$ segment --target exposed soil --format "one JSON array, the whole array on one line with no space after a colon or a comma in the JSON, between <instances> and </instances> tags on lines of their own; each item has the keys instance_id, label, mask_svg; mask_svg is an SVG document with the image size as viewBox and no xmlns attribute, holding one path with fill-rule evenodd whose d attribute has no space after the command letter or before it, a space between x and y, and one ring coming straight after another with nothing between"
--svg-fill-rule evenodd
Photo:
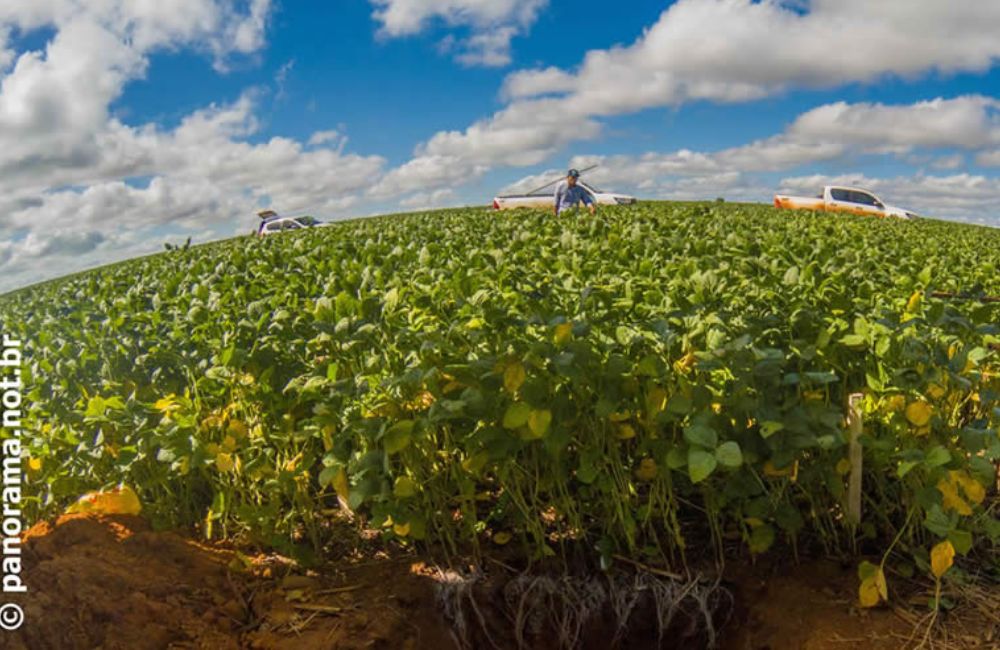
<instances>
[{"instance_id":1,"label":"exposed soil","mask_svg":"<svg viewBox=\"0 0 1000 650\"><path fill-rule=\"evenodd\" d=\"M176 533L154 531L139 517L70 515L34 527L25 534L23 575L30 592L13 600L23 607L26 621L18 632L0 632L1 648L135 650L169 648L254 649L448 649L457 647L435 597L439 573L410 555L339 559L318 573L302 571L287 560L259 554L248 558L232 549L201 544ZM726 587L735 597L735 610L717 611L716 623L727 621L720 647L726 650L832 650L905 648L914 625L889 609L859 611L854 607L855 579L852 571L824 562L785 568L731 567ZM618 644L624 648L655 648L654 627L639 625ZM671 628L662 647L694 648L705 641L698 635L683 637L684 629ZM587 629L585 646L606 647L615 630ZM493 630L510 626L485 597L483 612ZM977 648L999 648L990 635L1000 631L983 629ZM512 647L512 638L493 637L501 647ZM536 645L555 647L543 638Z\"/></svg>"}]
</instances>

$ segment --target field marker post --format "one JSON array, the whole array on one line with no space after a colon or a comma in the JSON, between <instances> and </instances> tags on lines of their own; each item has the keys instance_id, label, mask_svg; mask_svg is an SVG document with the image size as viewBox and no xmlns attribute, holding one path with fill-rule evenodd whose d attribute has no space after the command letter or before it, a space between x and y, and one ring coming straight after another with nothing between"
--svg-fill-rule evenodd
<instances>
[{"instance_id":1,"label":"field marker post","mask_svg":"<svg viewBox=\"0 0 1000 650\"><path fill-rule=\"evenodd\" d=\"M853 526L859 526L861 519L862 458L862 447L859 438L863 431L863 419L860 405L864 395L860 393L852 393L848 399L848 410L847 414L850 470L848 488L848 521Z\"/></svg>"}]
</instances>

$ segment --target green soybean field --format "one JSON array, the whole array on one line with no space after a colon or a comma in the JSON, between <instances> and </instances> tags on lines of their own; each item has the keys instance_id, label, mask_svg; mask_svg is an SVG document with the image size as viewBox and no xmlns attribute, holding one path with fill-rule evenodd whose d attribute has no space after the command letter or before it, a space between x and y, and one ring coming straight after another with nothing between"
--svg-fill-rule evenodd
<instances>
[{"instance_id":1,"label":"green soybean field","mask_svg":"<svg viewBox=\"0 0 1000 650\"><path fill-rule=\"evenodd\" d=\"M412 545L438 555L606 568L621 558L674 572L739 556L790 558L809 552L859 561L860 604L873 606L886 598L889 567L939 581L1000 574L997 472L1000 450L1000 231L932 220L880 220L725 203L646 203L601 209L596 216L458 209L363 219L273 237L243 237L147 257L27 288L0 298L0 322L23 341L25 512L32 521L58 514L84 492L128 484L158 525L194 528L206 539L242 538L315 560L330 540L329 516L343 511L391 544ZM851 482L860 486L860 513L852 514Z\"/></svg>"}]
</instances>

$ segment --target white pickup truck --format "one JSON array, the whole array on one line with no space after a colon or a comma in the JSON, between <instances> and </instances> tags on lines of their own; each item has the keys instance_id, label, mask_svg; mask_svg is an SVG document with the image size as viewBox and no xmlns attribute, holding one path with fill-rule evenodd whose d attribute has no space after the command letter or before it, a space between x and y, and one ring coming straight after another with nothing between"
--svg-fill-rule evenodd
<instances>
[{"instance_id":1,"label":"white pickup truck","mask_svg":"<svg viewBox=\"0 0 1000 650\"><path fill-rule=\"evenodd\" d=\"M554 191L543 192L539 190L526 194L504 195L497 196L493 199L492 208L496 210L506 210L520 208L543 208L552 209L554 202ZM584 181L577 181L577 184L590 194L597 205L629 205L638 202L635 197L617 193L605 192Z\"/></svg>"},{"instance_id":2,"label":"white pickup truck","mask_svg":"<svg viewBox=\"0 0 1000 650\"><path fill-rule=\"evenodd\" d=\"M802 197L782 195L774 195L774 207L781 208L816 210L851 213L855 214L882 217L893 217L905 219L910 219L919 216L902 208L885 204L874 194L866 190L852 187L826 186L817 197Z\"/></svg>"}]
</instances>

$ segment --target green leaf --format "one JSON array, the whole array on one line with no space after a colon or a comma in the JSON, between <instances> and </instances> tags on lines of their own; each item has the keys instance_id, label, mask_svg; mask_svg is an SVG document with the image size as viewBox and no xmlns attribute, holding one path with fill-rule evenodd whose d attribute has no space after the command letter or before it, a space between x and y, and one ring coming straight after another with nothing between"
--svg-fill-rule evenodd
<instances>
[{"instance_id":1,"label":"green leaf","mask_svg":"<svg viewBox=\"0 0 1000 650\"><path fill-rule=\"evenodd\" d=\"M930 509L927 514L923 523L925 527L939 537L946 537L953 528L953 523L947 514L945 514L941 507L935 504Z\"/></svg>"},{"instance_id":2,"label":"green leaf","mask_svg":"<svg viewBox=\"0 0 1000 650\"><path fill-rule=\"evenodd\" d=\"M318 482L321 487L324 487L331 484L333 480L340 470L342 468L338 465L336 466L327 466L321 471L318 478Z\"/></svg>"},{"instance_id":3,"label":"green leaf","mask_svg":"<svg viewBox=\"0 0 1000 650\"><path fill-rule=\"evenodd\" d=\"M900 478L904 477L915 467L920 463L916 461L901 461L898 465L897 470L897 474Z\"/></svg>"},{"instance_id":4,"label":"green leaf","mask_svg":"<svg viewBox=\"0 0 1000 650\"><path fill-rule=\"evenodd\" d=\"M958 529L948 531L947 538L952 544L956 551L965 556L971 550L973 543L973 537L970 532Z\"/></svg>"},{"instance_id":5,"label":"green leaf","mask_svg":"<svg viewBox=\"0 0 1000 650\"><path fill-rule=\"evenodd\" d=\"M858 564L858 574L859 580L864 581L869 579L875 576L879 569L878 565L876 565L866 560Z\"/></svg>"},{"instance_id":6,"label":"green leaf","mask_svg":"<svg viewBox=\"0 0 1000 650\"><path fill-rule=\"evenodd\" d=\"M760 433L763 438L766 439L785 428L783 423L778 421L763 421L760 425Z\"/></svg>"},{"instance_id":7,"label":"green leaf","mask_svg":"<svg viewBox=\"0 0 1000 650\"><path fill-rule=\"evenodd\" d=\"M693 483L699 483L708 477L715 469L717 465L717 461L714 454L695 448L691 448L688 453L688 463L689 477Z\"/></svg>"},{"instance_id":8,"label":"green leaf","mask_svg":"<svg viewBox=\"0 0 1000 650\"><path fill-rule=\"evenodd\" d=\"M412 431L414 427L414 421L410 420L403 420L396 423L388 429L383 437L383 442L386 452L390 454L395 454L404 449L410 444Z\"/></svg>"},{"instance_id":9,"label":"green leaf","mask_svg":"<svg viewBox=\"0 0 1000 650\"><path fill-rule=\"evenodd\" d=\"M743 461L743 457L742 452L737 442L733 441L728 441L719 446L715 451L715 455L718 463L726 467L734 468L740 466Z\"/></svg>"},{"instance_id":10,"label":"green leaf","mask_svg":"<svg viewBox=\"0 0 1000 650\"><path fill-rule=\"evenodd\" d=\"M666 410L671 413L677 415L685 415L691 412L693 405L690 398L682 394L678 393L671 396L667 403Z\"/></svg>"},{"instance_id":11,"label":"green leaf","mask_svg":"<svg viewBox=\"0 0 1000 650\"><path fill-rule=\"evenodd\" d=\"M865 347L867 344L867 339L859 334L850 334L840 338L840 343L848 348L857 349Z\"/></svg>"},{"instance_id":12,"label":"green leaf","mask_svg":"<svg viewBox=\"0 0 1000 650\"><path fill-rule=\"evenodd\" d=\"M951 461L951 454L944 447L939 445L931 449L927 454L923 462L925 466L932 469L946 464Z\"/></svg>"},{"instance_id":13,"label":"green leaf","mask_svg":"<svg viewBox=\"0 0 1000 650\"><path fill-rule=\"evenodd\" d=\"M684 428L683 434L686 441L694 445L698 445L707 449L711 449L715 448L718 439L716 431L712 428L706 425L698 423L694 423Z\"/></svg>"},{"instance_id":14,"label":"green leaf","mask_svg":"<svg viewBox=\"0 0 1000 650\"><path fill-rule=\"evenodd\" d=\"M682 445L674 445L668 452L666 458L666 463L667 467L673 470L679 469L687 465L688 459L686 446Z\"/></svg>"},{"instance_id":15,"label":"green leaf","mask_svg":"<svg viewBox=\"0 0 1000 650\"><path fill-rule=\"evenodd\" d=\"M526 425L531 415L532 410L529 404L522 402L515 402L510 405L505 412L502 423L504 428L511 430L517 429Z\"/></svg>"},{"instance_id":16,"label":"green leaf","mask_svg":"<svg viewBox=\"0 0 1000 650\"><path fill-rule=\"evenodd\" d=\"M752 553L759 554L766 552L773 544L776 538L776 533L773 527L768 524L762 524L753 528L750 535L749 543L749 547Z\"/></svg>"}]
</instances>

